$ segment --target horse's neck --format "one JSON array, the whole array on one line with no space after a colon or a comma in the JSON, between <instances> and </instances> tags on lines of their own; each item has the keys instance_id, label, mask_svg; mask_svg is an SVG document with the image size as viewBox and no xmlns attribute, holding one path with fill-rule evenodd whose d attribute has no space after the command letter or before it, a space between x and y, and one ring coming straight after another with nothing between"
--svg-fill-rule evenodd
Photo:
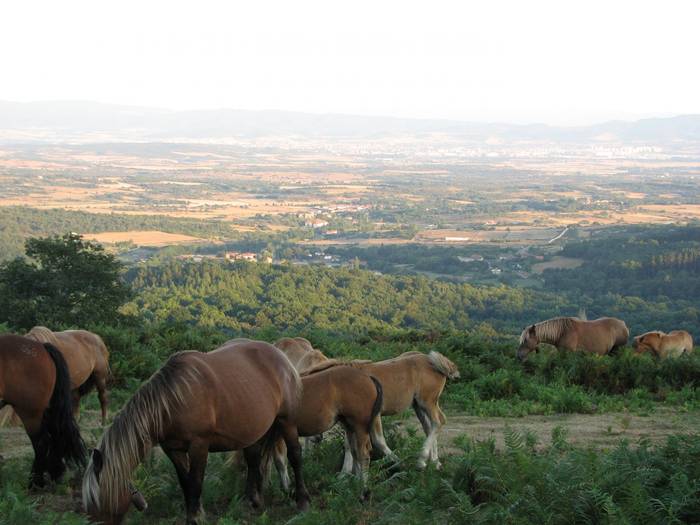
<instances>
[{"instance_id":1,"label":"horse's neck","mask_svg":"<svg viewBox=\"0 0 700 525\"><path fill-rule=\"evenodd\" d=\"M559 341L563 333L563 320L558 320L556 321L545 321L536 325L535 325L537 340L541 343L556 345Z\"/></svg>"}]
</instances>

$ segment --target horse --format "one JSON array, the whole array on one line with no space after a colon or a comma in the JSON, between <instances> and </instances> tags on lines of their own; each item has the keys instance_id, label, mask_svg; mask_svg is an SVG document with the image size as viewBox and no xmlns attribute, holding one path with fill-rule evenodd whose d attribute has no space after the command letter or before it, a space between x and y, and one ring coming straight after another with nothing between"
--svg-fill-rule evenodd
<instances>
[{"instance_id":1,"label":"horse","mask_svg":"<svg viewBox=\"0 0 700 525\"><path fill-rule=\"evenodd\" d=\"M97 389L101 410L101 420L103 427L106 422L108 399L106 384L110 375L109 360L109 352L104 342L99 335L85 330L70 330L55 332L41 326L36 326L27 333L26 337L34 339L40 342L49 342L61 351L69 369L73 394L73 407L75 418L79 416L80 399L89 393L93 388Z\"/></svg>"},{"instance_id":2,"label":"horse","mask_svg":"<svg viewBox=\"0 0 700 525\"><path fill-rule=\"evenodd\" d=\"M433 351L426 355L420 352L410 351L391 359L375 362L365 360L347 361L329 359L304 373L310 374L336 366L347 365L359 368L378 380L383 387L383 403L381 415L395 415L412 406L426 435L426 439L418 459L418 467L423 469L430 460L437 468L441 466L438 455L437 438L441 428L447 420L439 405L439 399L447 380L459 378L459 370L455 364L439 352ZM383 433L381 418L375 418L370 434L372 446L385 456L396 459L395 455L386 442ZM343 472L351 472L353 465L350 450L346 443Z\"/></svg>"},{"instance_id":3,"label":"horse","mask_svg":"<svg viewBox=\"0 0 700 525\"><path fill-rule=\"evenodd\" d=\"M633 341L633 346L635 353L640 354L645 352L649 352L662 359L679 357L684 354L690 354L693 350L693 343L692 336L686 331L680 330L672 331L667 334L660 331L652 331L635 337Z\"/></svg>"},{"instance_id":4,"label":"horse","mask_svg":"<svg viewBox=\"0 0 700 525\"><path fill-rule=\"evenodd\" d=\"M306 352L296 363L295 367L301 374L306 370L311 369L315 367L321 363L328 360L328 358L321 351L314 349Z\"/></svg>"},{"instance_id":5,"label":"horse","mask_svg":"<svg viewBox=\"0 0 700 525\"><path fill-rule=\"evenodd\" d=\"M186 523L191 524L204 521L204 514L200 500L208 453L243 449L248 468L246 495L255 508L261 505L262 474L260 465L263 452L273 445L280 434L284 439L295 477L297 506L303 510L309 507L309 497L301 473L301 452L296 424L296 417L301 396L301 379L285 355L272 345L259 341L242 341L226 344L208 353L190 351L174 354L133 396L116 416L112 424L103 435L89 462L83 479L82 494L84 508L92 519L106 523L121 523L132 502L140 510L146 507L145 498L130 484L131 473L155 445L159 445L174 466L185 499Z\"/></svg>"},{"instance_id":6,"label":"horse","mask_svg":"<svg viewBox=\"0 0 700 525\"><path fill-rule=\"evenodd\" d=\"M366 481L371 449L370 433L374 422L379 418L383 403L383 388L378 380L359 369L347 366L339 366L320 371L313 371L301 374L303 390L302 400L297 417L297 428L300 436L314 436L331 429L338 421L346 431L346 442L351 450L353 474ZM284 443L280 440L274 450L274 462L284 489L288 490L289 482L284 455Z\"/></svg>"},{"instance_id":7,"label":"horse","mask_svg":"<svg viewBox=\"0 0 700 525\"><path fill-rule=\"evenodd\" d=\"M292 338L288 337L284 337L274 342L274 346L282 350L296 368L299 361L303 358L305 354L314 350L312 345L307 339L300 337L296 337Z\"/></svg>"},{"instance_id":8,"label":"horse","mask_svg":"<svg viewBox=\"0 0 700 525\"><path fill-rule=\"evenodd\" d=\"M68 464L82 467L85 463L85 447L71 409L70 379L67 365L60 351L50 343L43 343L21 336L8 334L0 336L0 407L11 406L20 419L31 441L35 456L31 469L30 488L44 487L44 473L48 473L52 481L60 479Z\"/></svg>"},{"instance_id":9,"label":"horse","mask_svg":"<svg viewBox=\"0 0 700 525\"><path fill-rule=\"evenodd\" d=\"M627 344L629 336L629 331L624 321L615 318L605 317L591 321L583 320L573 317L557 317L531 325L521 333L519 345L516 354L519 360L524 360L530 352L537 352L539 342L554 345L558 350L581 351L603 355L610 353Z\"/></svg>"}]
</instances>

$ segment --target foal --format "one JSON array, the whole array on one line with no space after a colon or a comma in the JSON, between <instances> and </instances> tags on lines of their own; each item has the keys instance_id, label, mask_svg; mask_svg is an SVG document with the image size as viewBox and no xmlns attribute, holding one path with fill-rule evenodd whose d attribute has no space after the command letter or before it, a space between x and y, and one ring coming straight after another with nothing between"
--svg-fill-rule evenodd
<instances>
[{"instance_id":1,"label":"foal","mask_svg":"<svg viewBox=\"0 0 700 525\"><path fill-rule=\"evenodd\" d=\"M349 446L351 461L351 472L365 481L370 458L371 443L369 434L374 422L378 420L383 405L383 387L377 379L356 368L345 366L338 366L321 371L302 373L303 394L297 417L297 427L300 436L314 436L331 429L338 421L346 431L346 442ZM274 461L284 489L288 489L289 483L284 456L284 443L280 441L274 451Z\"/></svg>"}]
</instances>

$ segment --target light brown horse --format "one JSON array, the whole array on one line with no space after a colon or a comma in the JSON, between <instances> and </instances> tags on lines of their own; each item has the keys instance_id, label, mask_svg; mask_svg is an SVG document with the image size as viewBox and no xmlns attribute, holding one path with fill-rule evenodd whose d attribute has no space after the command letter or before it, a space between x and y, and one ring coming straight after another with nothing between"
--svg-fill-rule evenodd
<instances>
[{"instance_id":1,"label":"light brown horse","mask_svg":"<svg viewBox=\"0 0 700 525\"><path fill-rule=\"evenodd\" d=\"M99 399L101 407L102 425L106 422L108 399L106 384L110 374L109 363L109 353L105 344L99 335L85 330L70 330L55 332L41 326L36 326L29 331L26 336L41 342L47 342L52 344L61 351L68 367L71 379L71 387L73 394L73 402L74 416L78 417L81 397L87 395L93 388L97 389Z\"/></svg>"},{"instance_id":2,"label":"light brown horse","mask_svg":"<svg viewBox=\"0 0 700 525\"><path fill-rule=\"evenodd\" d=\"M633 347L637 354L649 352L662 359L679 357L685 353L688 354L693 351L693 343L692 336L686 331L678 330L667 333L659 331L648 332L634 338Z\"/></svg>"},{"instance_id":3,"label":"light brown horse","mask_svg":"<svg viewBox=\"0 0 700 525\"><path fill-rule=\"evenodd\" d=\"M66 363L61 353L50 343L43 344L18 335L1 335L0 340L0 407L7 405L13 408L19 417L31 441L35 455L30 482L31 487L43 487L45 471L54 480L60 479L68 462L80 467L85 462L85 448L71 410L70 379Z\"/></svg>"},{"instance_id":4,"label":"light brown horse","mask_svg":"<svg viewBox=\"0 0 700 525\"><path fill-rule=\"evenodd\" d=\"M321 351L314 349L306 352L299 360L295 366L300 373L302 373L306 370L313 368L329 359Z\"/></svg>"},{"instance_id":5,"label":"light brown horse","mask_svg":"<svg viewBox=\"0 0 700 525\"><path fill-rule=\"evenodd\" d=\"M108 523L120 523L132 502L138 507L145 507L145 501L130 483L131 473L153 446L159 445L174 465L184 495L188 525L204 521L200 500L203 478L209 453L244 449L248 470L246 494L255 507L261 504L262 473L260 468L263 445L273 446L278 435L283 435L295 476L297 505L302 509L308 508L309 497L302 478L301 457L296 422L301 393L301 382L297 372L283 353L268 343L257 341L227 343L210 353L184 352L173 355L133 396L115 418L113 423L102 437L87 467L83 481L83 505L91 518Z\"/></svg>"},{"instance_id":6,"label":"light brown horse","mask_svg":"<svg viewBox=\"0 0 700 525\"><path fill-rule=\"evenodd\" d=\"M629 336L629 331L624 321L614 318L605 317L591 321L583 320L572 317L558 317L534 324L525 329L521 334L517 357L521 360L525 359L531 351L537 352L539 343L551 344L559 350L574 351L581 351L603 355L610 353L627 344Z\"/></svg>"},{"instance_id":7,"label":"light brown horse","mask_svg":"<svg viewBox=\"0 0 700 525\"><path fill-rule=\"evenodd\" d=\"M348 366L340 366L321 371L313 371L308 374L302 373L303 397L297 417L299 436L314 436L329 430L338 422L344 427L352 457L352 473L365 480L369 464L371 447L370 434L372 426L379 417L383 402L383 389L378 380L359 369ZM274 450L274 461L284 490L289 488L289 479L284 458L284 443L280 440Z\"/></svg>"},{"instance_id":8,"label":"light brown horse","mask_svg":"<svg viewBox=\"0 0 700 525\"><path fill-rule=\"evenodd\" d=\"M299 361L309 352L314 350L312 345L307 339L300 337L289 338L289 337L285 337L275 341L274 346L282 350L296 368Z\"/></svg>"},{"instance_id":9,"label":"light brown horse","mask_svg":"<svg viewBox=\"0 0 700 525\"><path fill-rule=\"evenodd\" d=\"M418 468L425 468L427 461L433 462L438 469L440 465L437 443L438 434L446 419L439 406L439 399L447 380L459 378L459 372L456 365L442 354L434 351L428 354L412 351L391 359L377 362L328 360L307 371L311 373L341 365L349 365L359 368L378 380L383 387L383 400L382 415L395 415L412 406L426 435L426 439L418 460ZM383 434L381 418L376 418L370 434L372 444L382 455L397 458L387 444ZM353 464L350 451L346 445L343 472L351 472Z\"/></svg>"}]
</instances>

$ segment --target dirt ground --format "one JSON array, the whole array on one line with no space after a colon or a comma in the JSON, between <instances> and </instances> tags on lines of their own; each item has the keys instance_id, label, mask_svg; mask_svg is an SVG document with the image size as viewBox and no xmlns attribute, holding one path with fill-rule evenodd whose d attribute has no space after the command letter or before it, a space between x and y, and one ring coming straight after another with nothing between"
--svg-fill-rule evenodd
<instances>
[{"instance_id":1,"label":"dirt ground","mask_svg":"<svg viewBox=\"0 0 700 525\"><path fill-rule=\"evenodd\" d=\"M659 407L648 416L635 415L624 413L610 413L589 415L579 414L564 414L548 416L529 416L520 418L468 416L447 412L447 421L441 432L439 443L445 452L456 452L455 439L465 437L477 440L495 439L497 448L504 448L504 431L508 428L524 433L530 432L538 436L538 447L547 447L551 442L552 432L555 427L561 427L567 430L567 441L578 446L593 446L597 448L610 448L616 446L622 438L634 445L644 437L655 443L663 442L669 435L681 433L700 433L700 413L680 412ZM0 427L0 455L7 459L31 453L31 445L22 427ZM84 410L80 423L88 445L93 445L101 433L98 411ZM417 419L412 414L395 423L402 427L410 427L420 432Z\"/></svg>"},{"instance_id":2,"label":"dirt ground","mask_svg":"<svg viewBox=\"0 0 700 525\"><path fill-rule=\"evenodd\" d=\"M498 448L504 447L504 431L508 428L524 433L531 432L536 435L540 446L548 446L551 442L552 432L555 427L561 427L567 430L567 441L573 444L583 446L589 445L598 448L610 448L616 446L622 438L635 445L641 438L647 438L653 442L663 442L669 435L681 433L700 433L700 419L697 413L685 413L659 408L648 416L631 415L626 413L584 414L564 414L548 416L530 416L519 418L488 418L451 414L447 414L447 422L443 428L440 443L449 449L455 438L464 434L473 439L480 440L494 438Z\"/></svg>"}]
</instances>

